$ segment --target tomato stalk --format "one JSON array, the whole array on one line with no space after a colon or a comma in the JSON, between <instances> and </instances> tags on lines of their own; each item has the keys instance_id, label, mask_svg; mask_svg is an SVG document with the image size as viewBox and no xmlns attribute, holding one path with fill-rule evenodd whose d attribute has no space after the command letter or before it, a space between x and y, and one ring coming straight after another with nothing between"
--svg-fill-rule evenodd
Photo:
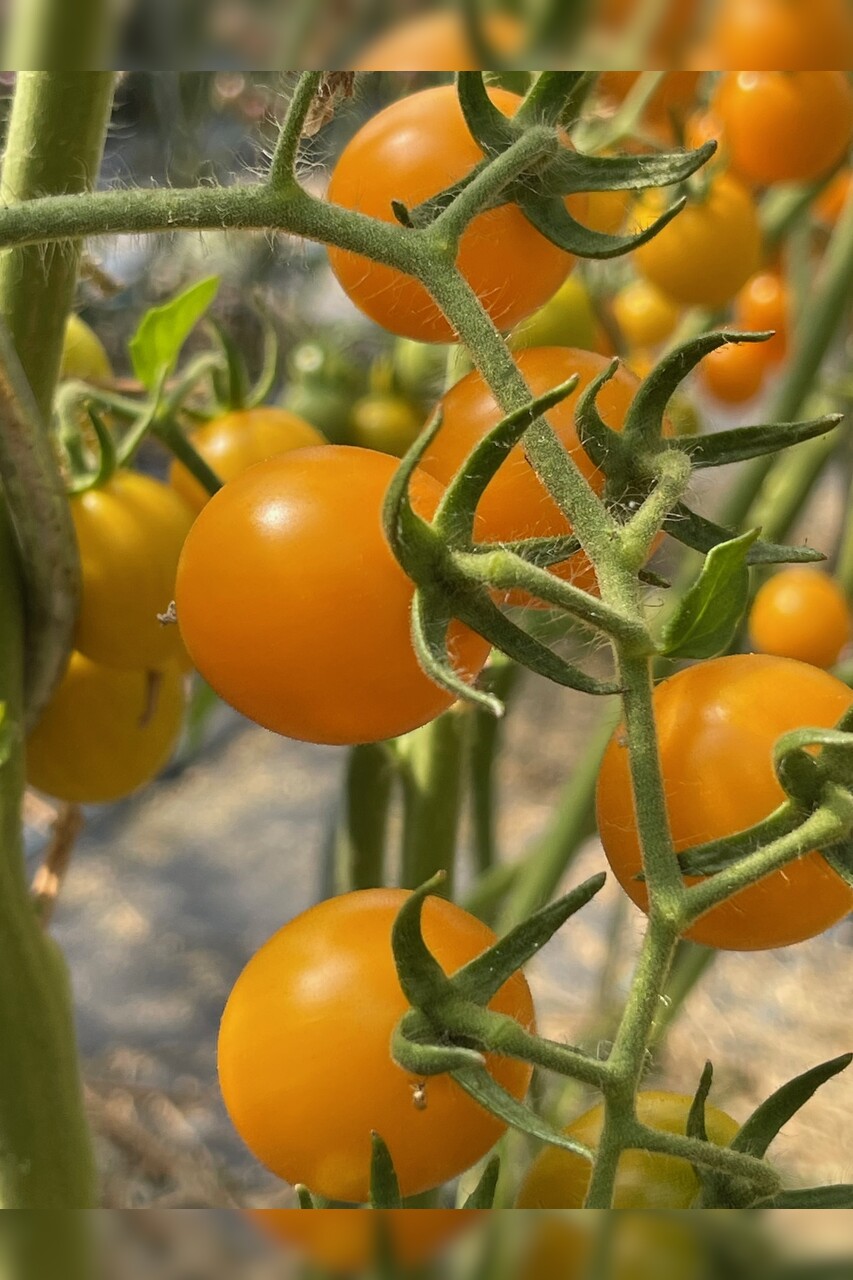
<instances>
[{"instance_id":1,"label":"tomato stalk","mask_svg":"<svg viewBox=\"0 0 853 1280\"><path fill-rule=\"evenodd\" d=\"M440 871L446 873L441 892L452 897L458 835L463 795L466 725L466 711L455 708L399 741L403 798L402 887L415 888Z\"/></svg>"},{"instance_id":2,"label":"tomato stalk","mask_svg":"<svg viewBox=\"0 0 853 1280\"><path fill-rule=\"evenodd\" d=\"M385 864L389 807L397 765L392 748L383 742L356 745L350 751L347 760L343 808L337 836L338 892L377 887L386 883Z\"/></svg>"}]
</instances>

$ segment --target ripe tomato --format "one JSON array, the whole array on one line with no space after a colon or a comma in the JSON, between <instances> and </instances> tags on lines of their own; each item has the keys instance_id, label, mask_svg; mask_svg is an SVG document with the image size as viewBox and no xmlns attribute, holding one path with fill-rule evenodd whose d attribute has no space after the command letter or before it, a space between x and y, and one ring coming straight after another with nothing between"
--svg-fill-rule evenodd
<instances>
[{"instance_id":1,"label":"ripe tomato","mask_svg":"<svg viewBox=\"0 0 853 1280\"><path fill-rule=\"evenodd\" d=\"M252 467L226 485L205 506L187 538L178 568L176 594L179 627L194 663L219 695L257 723L292 738L337 745L385 739L405 733L434 718L454 701L451 695L428 679L418 664L410 639L410 609L414 588L387 546L381 521L381 505L396 467L393 459L376 451L330 445L283 454ZM490 650L487 642L462 626L452 627L452 648L459 670L472 680L482 667ZM427 517L436 507L441 490L429 476L418 474L413 487L414 502Z\"/></svg>"},{"instance_id":2,"label":"ripe tomato","mask_svg":"<svg viewBox=\"0 0 853 1280\"><path fill-rule=\"evenodd\" d=\"M587 210L583 220L590 228L608 234L618 234L622 229L636 198L635 191L609 190L588 193L587 202Z\"/></svg>"},{"instance_id":3,"label":"ripe tomato","mask_svg":"<svg viewBox=\"0 0 853 1280\"><path fill-rule=\"evenodd\" d=\"M847 0L721 0L712 26L709 69L751 68L764 70L793 69L850 68L853 52L853 20Z\"/></svg>"},{"instance_id":4,"label":"ripe tomato","mask_svg":"<svg viewBox=\"0 0 853 1280\"><path fill-rule=\"evenodd\" d=\"M207 423L191 432L189 438L195 449L225 483L253 464L275 455L294 449L325 444L325 439L318 430L303 419L283 408L271 406L263 406L228 413ZM183 464L175 460L170 467L169 480L172 487L195 512L199 512L208 500L208 493Z\"/></svg>"},{"instance_id":5,"label":"ripe tomato","mask_svg":"<svg viewBox=\"0 0 853 1280\"><path fill-rule=\"evenodd\" d=\"M613 309L617 323L630 349L654 347L663 342L672 335L680 319L681 309L677 304L646 280L639 279L624 286L613 298Z\"/></svg>"},{"instance_id":6,"label":"ripe tomato","mask_svg":"<svg viewBox=\"0 0 853 1280\"><path fill-rule=\"evenodd\" d=\"M478 540L485 542L505 542L523 538L559 536L571 532L570 524L545 489L526 457L521 444L514 448L484 492L478 507ZM569 348L550 347L521 350L515 360L533 395L540 395L577 373L580 377L577 389L546 416L585 478L598 493L603 489L604 477L587 456L578 439L574 417L576 404L584 388L610 364L607 358L592 352ZM464 464L471 450L503 416L482 376L476 371L467 375L446 394L440 405L443 424L421 460L422 468L445 485ZM640 381L622 366L597 397L599 409L606 424L619 431ZM587 590L596 588L594 569L584 554L579 553L554 568L559 576Z\"/></svg>"},{"instance_id":7,"label":"ripe tomato","mask_svg":"<svg viewBox=\"0 0 853 1280\"><path fill-rule=\"evenodd\" d=\"M704 388L718 401L729 404L741 404L750 400L762 389L767 369L767 363L762 354L761 345L748 343L730 343L706 355L700 366L699 375Z\"/></svg>"},{"instance_id":8,"label":"ripe tomato","mask_svg":"<svg viewBox=\"0 0 853 1280\"><path fill-rule=\"evenodd\" d=\"M539 310L522 322L513 332L509 341L510 349L517 350L530 347L560 346L597 350L597 321L589 293L583 282L574 275L567 279L554 296Z\"/></svg>"},{"instance_id":9,"label":"ripe tomato","mask_svg":"<svg viewBox=\"0 0 853 1280\"><path fill-rule=\"evenodd\" d=\"M118 470L106 484L71 498L71 509L82 566L82 601L75 634L75 648L96 662L128 670L159 669L168 663L186 660L177 627L161 625L156 616L165 611L175 594L175 576L180 552L193 520L193 513L182 498L169 487L149 477L129 470Z\"/></svg>"},{"instance_id":10,"label":"ripe tomato","mask_svg":"<svg viewBox=\"0 0 853 1280\"><path fill-rule=\"evenodd\" d=\"M608 1214L606 1219L590 1213L557 1211L531 1214L517 1280L586 1280L594 1273L594 1256L602 1233L607 1232L607 1280L707 1280L707 1243L697 1238L697 1231L691 1220L672 1214L639 1211Z\"/></svg>"},{"instance_id":11,"label":"ripe tomato","mask_svg":"<svg viewBox=\"0 0 853 1280\"><path fill-rule=\"evenodd\" d=\"M361 398L353 407L351 427L351 440L354 445L375 450L401 458L414 442L424 425L424 414L408 399L393 392L373 392Z\"/></svg>"},{"instance_id":12,"label":"ripe tomato","mask_svg":"<svg viewBox=\"0 0 853 1280\"><path fill-rule=\"evenodd\" d=\"M748 190L732 176L724 172L714 178L704 199L692 202L654 238L634 251L634 263L639 273L673 299L685 305L724 306L760 266L761 232L754 200ZM661 196L650 193L637 209L638 226L646 226L661 211Z\"/></svg>"},{"instance_id":13,"label":"ripe tomato","mask_svg":"<svg viewBox=\"0 0 853 1280\"><path fill-rule=\"evenodd\" d=\"M105 803L123 798L151 780L166 763L177 742L181 728L184 704L183 682L175 667L156 673L119 670L94 663L79 653L73 653L60 685L26 743L26 771L29 784L57 799L78 804Z\"/></svg>"},{"instance_id":14,"label":"ripe tomato","mask_svg":"<svg viewBox=\"0 0 853 1280\"><path fill-rule=\"evenodd\" d=\"M639 1150L626 1150L619 1159L612 1208L617 1209L671 1210L689 1209L699 1191L699 1181L690 1163L682 1158ZM536 1159L525 1177L516 1204L521 1209L561 1209L582 1208L589 1184L591 1165L581 1156L549 1145ZM692 1101L691 1096L659 1091L647 1091L637 1095L637 1116L641 1123L663 1132L684 1134ZM594 1150L600 1140L604 1119L604 1106L599 1104L583 1114L563 1130L566 1134ZM728 1146L741 1127L730 1116L715 1107L705 1105L705 1122L709 1140L719 1146Z\"/></svg>"},{"instance_id":15,"label":"ripe tomato","mask_svg":"<svg viewBox=\"0 0 853 1280\"><path fill-rule=\"evenodd\" d=\"M399 99L368 121L344 149L332 174L327 198L334 203L389 222L394 221L392 199L414 207L467 174L482 158L481 150L469 132L453 86L439 86ZM508 204L479 215L467 228L460 241L457 264L499 328L508 330L550 298L570 271L575 259L548 241L529 223L517 206ZM350 299L376 322L392 332L424 341L449 341L454 333L422 285L411 277L347 251L329 247L330 266ZM522 99L506 90L490 89L491 100L508 117L516 111ZM583 197L569 201L571 209L583 212L587 203Z\"/></svg>"},{"instance_id":16,"label":"ripe tomato","mask_svg":"<svg viewBox=\"0 0 853 1280\"><path fill-rule=\"evenodd\" d=\"M644 113L644 121L654 130L670 138L673 133L673 120L683 120L692 109L695 103L700 72L692 70L679 70L666 73L647 102ZM620 71L608 70L601 74L598 81L598 89L602 95L616 103L622 103L639 78L641 71Z\"/></svg>"},{"instance_id":17,"label":"ripe tomato","mask_svg":"<svg viewBox=\"0 0 853 1280\"><path fill-rule=\"evenodd\" d=\"M248 1210L247 1214L262 1229L285 1245L292 1246L315 1264L333 1271L368 1273L382 1255L383 1245L389 1247L395 1264L410 1268L442 1251L446 1244L461 1232L475 1225L484 1217L484 1210L383 1210L371 1212L333 1209L309 1212L298 1210Z\"/></svg>"},{"instance_id":18,"label":"ripe tomato","mask_svg":"<svg viewBox=\"0 0 853 1280\"><path fill-rule=\"evenodd\" d=\"M370 43L355 60L354 69L361 71L426 71L477 70L478 58L472 47L462 18L457 12L445 11L420 15L396 23ZM484 17L484 34L495 50L510 58L519 52L524 40L524 29L517 19L505 14L491 14Z\"/></svg>"},{"instance_id":19,"label":"ripe tomato","mask_svg":"<svg viewBox=\"0 0 853 1280\"><path fill-rule=\"evenodd\" d=\"M78 379L94 383L111 381L113 375L113 370L105 348L99 338L87 323L79 316L73 313L67 318L59 376L60 380Z\"/></svg>"},{"instance_id":20,"label":"ripe tomato","mask_svg":"<svg viewBox=\"0 0 853 1280\"><path fill-rule=\"evenodd\" d=\"M687 668L656 687L654 706L666 800L676 852L742 831L767 817L786 798L772 765L774 743L786 732L808 726L828 727L836 724L853 702L853 691L826 672L788 659L753 654L722 657ZM786 946L818 935L853 910L853 893L816 851L746 888L705 915L686 934L696 942L726 950L759 950ZM607 859L627 895L644 910L648 907L645 883L636 879L642 868L624 737L621 729L614 735L603 759L596 792L599 831Z\"/></svg>"},{"instance_id":21,"label":"ripe tomato","mask_svg":"<svg viewBox=\"0 0 853 1280\"><path fill-rule=\"evenodd\" d=\"M775 330L774 337L752 349L769 365L782 361L787 353L790 299L787 285L777 271L763 271L752 277L737 297L734 306L734 320L737 327L747 331Z\"/></svg>"},{"instance_id":22,"label":"ripe tomato","mask_svg":"<svg viewBox=\"0 0 853 1280\"><path fill-rule=\"evenodd\" d=\"M757 594L749 616L749 631L753 645L761 652L794 659L824 668L834 665L851 636L850 610L844 593L838 584L826 574L813 568L789 567L778 572L764 583Z\"/></svg>"},{"instance_id":23,"label":"ripe tomato","mask_svg":"<svg viewBox=\"0 0 853 1280\"><path fill-rule=\"evenodd\" d=\"M814 202L814 208L817 215L820 219L831 227L835 225L849 196L851 188L851 171L848 167L838 172L832 180L828 183Z\"/></svg>"},{"instance_id":24,"label":"ripe tomato","mask_svg":"<svg viewBox=\"0 0 853 1280\"><path fill-rule=\"evenodd\" d=\"M847 151L853 134L853 90L842 71L733 71L720 79L713 108L723 127L730 163L738 175L748 182L763 186L779 182L805 182L815 180L832 168Z\"/></svg>"},{"instance_id":25,"label":"ripe tomato","mask_svg":"<svg viewBox=\"0 0 853 1280\"><path fill-rule=\"evenodd\" d=\"M370 889L326 900L285 925L254 955L238 979L223 1013L218 1050L218 1069L223 1098L236 1129L255 1156L280 1177L330 1199L363 1203L369 1195L370 1132L378 1132L389 1147L404 1196L419 1194L460 1174L484 1156L506 1127L477 1104L447 1075L431 1077L424 1084L426 1107L414 1105L413 1089L418 1083L394 1062L389 1052L393 1029L408 1007L393 962L390 930L408 893L397 889ZM448 901L431 896L424 906L423 925L426 944L450 975L492 945L495 936L483 923ZM489 1006L532 1028L535 1011L524 975L516 973L500 990ZM517 1099L525 1095L532 1072L527 1063L491 1056L488 1069Z\"/></svg>"}]
</instances>

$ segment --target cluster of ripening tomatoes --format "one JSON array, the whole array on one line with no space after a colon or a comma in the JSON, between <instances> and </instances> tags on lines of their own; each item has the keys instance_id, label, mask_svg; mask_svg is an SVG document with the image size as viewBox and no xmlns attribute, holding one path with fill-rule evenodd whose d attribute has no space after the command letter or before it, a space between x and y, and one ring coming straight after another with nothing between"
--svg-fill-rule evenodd
<instances>
[{"instance_id":1,"label":"cluster of ripening tomatoes","mask_svg":"<svg viewBox=\"0 0 853 1280\"><path fill-rule=\"evenodd\" d=\"M69 669L26 747L30 783L64 801L101 802L127 794L155 774L174 746L181 722L183 674L192 664L227 702L259 724L292 738L340 745L387 739L416 729L447 709L453 698L420 670L409 635L413 587L387 546L380 513L396 461L377 450L327 444L311 424L280 408L262 408L226 415L191 432L192 444L225 483L212 499L177 461L166 484L128 470L70 500L83 571L82 602ZM378 888L330 899L289 923L249 962L227 1004L219 1041L220 1085L234 1123L252 1151L280 1176L340 1202L367 1199L372 1130L389 1144L404 1196L429 1190L469 1169L495 1142L504 1127L445 1076L429 1080L417 1106L411 1081L389 1056L390 1034L405 1009L391 954L390 932L405 892ZM853 703L853 691L828 671L850 636L846 601L830 579L811 570L784 570L763 586L751 618L757 653L716 659L681 671L654 692L662 771L676 851L739 831L766 818L785 798L772 766L772 745L786 730L836 724ZM751 184L813 179L842 160L853 126L853 100L845 77L835 72L761 73L724 76L711 106L724 138L723 159L695 200L633 259L639 277L613 303L617 323L638 348L665 342L680 306L736 307L740 322L763 327L772 318L762 308L761 236ZM392 197L412 207L466 174L481 157L451 88L435 88L396 101L361 128L335 166L328 197L343 206L390 220ZM749 949L786 945L819 934L853 908L852 892L816 852L746 889L702 918L689 936L715 947ZM543 238L511 204L479 215L462 237L458 265L499 328L510 331L536 313L565 283L573 258ZM453 338L447 322L418 281L339 249L329 249L332 268L351 300L391 333L439 343ZM480 374L472 371L441 398L442 423L411 485L414 508L429 519L447 483L502 413ZM571 528L517 446L488 486L478 508L477 538L487 543L566 534ZM578 373L579 387L547 416L589 484L600 492L604 479L580 445L573 418L579 394L610 362L605 351L530 342L536 325L514 349L519 369L537 396ZM618 731L604 756L598 783L598 821L605 852L621 885L640 906L646 906L626 751ZM424 912L425 941L451 973L495 941L487 926L451 903L431 897ZM582 1204L590 1167L571 1153L550 1149L533 1164L518 1203L570 1207ZM690 1166L671 1158L628 1151L620 1168L616 1204L637 1205L643 1162L653 1161L666 1207L687 1207L697 1188ZM611 230L655 216L658 198L620 195L577 197L577 215ZM624 365L603 387L598 406L607 425L619 431L640 380ZM489 658L487 641L453 622L449 649L462 677L473 682ZM639 1101L641 1119L683 1133L690 1099L645 1093ZM491 1006L534 1028L530 990L519 972L496 995ZM489 1070L517 1098L527 1092L529 1067L496 1057ZM593 590L595 572L580 552L553 571ZM569 1131L594 1148L602 1122L598 1107L574 1122ZM735 1122L710 1108L706 1116L711 1141L729 1142ZM347 1043L346 1075L371 1086L349 1091L335 1045ZM492 89L493 102L509 116L520 99ZM157 621L175 599L178 627ZM777 286L772 323L786 314Z\"/></svg>"}]
</instances>

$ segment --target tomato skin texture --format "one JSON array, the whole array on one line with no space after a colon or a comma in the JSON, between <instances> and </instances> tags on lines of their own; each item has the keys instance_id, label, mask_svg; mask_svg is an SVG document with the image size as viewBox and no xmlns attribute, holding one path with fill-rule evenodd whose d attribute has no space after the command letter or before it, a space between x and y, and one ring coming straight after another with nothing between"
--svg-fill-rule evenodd
<instances>
[{"instance_id":1,"label":"tomato skin texture","mask_svg":"<svg viewBox=\"0 0 853 1280\"><path fill-rule=\"evenodd\" d=\"M246 1210L247 1215L263 1230L286 1246L292 1246L316 1264L338 1273L363 1272L375 1265L380 1255L381 1232L385 1232L395 1263L405 1267L415 1266L439 1252L451 1239L480 1222L486 1213L481 1210L398 1210L360 1211L328 1209L307 1213L301 1210Z\"/></svg>"},{"instance_id":2,"label":"tomato skin texture","mask_svg":"<svg viewBox=\"0 0 853 1280\"><path fill-rule=\"evenodd\" d=\"M153 779L168 760L180 735L184 708L183 680L174 666L152 677L158 684L152 689L148 672L119 670L94 663L75 651L58 688L26 743L27 783L57 799L76 804L105 803L122 799Z\"/></svg>"},{"instance_id":3,"label":"tomato skin texture","mask_svg":"<svg viewBox=\"0 0 853 1280\"><path fill-rule=\"evenodd\" d=\"M127 470L118 470L105 485L72 497L71 509L82 566L82 601L74 638L75 648L96 662L126 670L158 670L172 662L185 662L185 655L177 627L162 625L157 618L174 598L176 570L181 549L192 524L193 514L183 499L169 487L145 475Z\"/></svg>"},{"instance_id":4,"label":"tomato skin texture","mask_svg":"<svg viewBox=\"0 0 853 1280\"><path fill-rule=\"evenodd\" d=\"M737 327L744 330L757 332L773 330L775 335L755 349L768 364L778 364L786 357L788 344L790 298L786 284L777 272L765 271L757 274L750 279L735 301L734 318Z\"/></svg>"},{"instance_id":5,"label":"tomato skin texture","mask_svg":"<svg viewBox=\"0 0 853 1280\"><path fill-rule=\"evenodd\" d=\"M468 38L462 18L456 13L444 11L422 15L396 23L367 46L356 59L353 69L360 71L427 71L478 70L478 60ZM510 57L519 52L524 34L521 23L507 15L493 14L485 16L485 35L491 45L500 52Z\"/></svg>"},{"instance_id":6,"label":"tomato skin texture","mask_svg":"<svg viewBox=\"0 0 853 1280\"><path fill-rule=\"evenodd\" d=\"M758 185L815 180L832 168L849 147L853 128L853 90L842 71L739 71L723 76L716 91L714 109L724 129L729 160L736 173L747 182Z\"/></svg>"},{"instance_id":7,"label":"tomato skin texture","mask_svg":"<svg viewBox=\"0 0 853 1280\"><path fill-rule=\"evenodd\" d=\"M513 449L485 491L478 506L478 541L501 542L537 536L558 536L570 532L570 524L553 501L518 445ZM574 418L576 404L585 387L610 365L609 359L596 353L572 348L547 347L522 350L514 358L533 395L540 395L577 373L581 376L577 389L546 416L592 488L601 493L605 478L589 459L578 439ZM440 405L444 423L421 459L421 467L445 485L464 463L471 450L503 416L481 375L476 371L467 375L446 394ZM621 365L614 377L601 390L597 402L604 421L615 430L621 430L626 413L640 382L635 375ZM551 571L587 590L596 588L594 572L586 556L580 552Z\"/></svg>"},{"instance_id":8,"label":"tomato skin texture","mask_svg":"<svg viewBox=\"0 0 853 1280\"><path fill-rule=\"evenodd\" d=\"M793 69L849 68L853 59L853 21L846 0L723 0L716 15L711 37L712 58L708 69L750 68L760 70Z\"/></svg>"},{"instance_id":9,"label":"tomato skin texture","mask_svg":"<svg viewBox=\"0 0 853 1280\"><path fill-rule=\"evenodd\" d=\"M681 308L662 292L644 280L638 279L623 287L613 298L613 309L617 322L629 348L643 348L654 347L663 342L674 332L681 315Z\"/></svg>"},{"instance_id":10,"label":"tomato skin texture","mask_svg":"<svg viewBox=\"0 0 853 1280\"><path fill-rule=\"evenodd\" d=\"M844 593L838 584L825 573L813 568L791 567L777 572L763 584L756 595L749 617L749 631L752 644L763 653L795 659L822 668L833 666L851 637L850 610Z\"/></svg>"},{"instance_id":11,"label":"tomato skin texture","mask_svg":"<svg viewBox=\"0 0 853 1280\"><path fill-rule=\"evenodd\" d=\"M689 204L657 236L633 252L634 263L638 272L668 296L685 305L724 306L760 267L761 233L754 200L748 190L728 173L715 177L705 200ZM649 196L638 209L640 226L645 226L662 212L658 196Z\"/></svg>"},{"instance_id":12,"label":"tomato skin texture","mask_svg":"<svg viewBox=\"0 0 853 1280\"><path fill-rule=\"evenodd\" d=\"M404 1196L426 1191L461 1173L488 1152L506 1127L469 1098L448 1075L431 1077L426 1084L426 1109L417 1109L412 1098L415 1081L389 1056L392 1031L408 1007L394 967L391 939L392 924L408 895L405 890L371 888L323 901L280 929L247 964L227 1002L219 1034L218 1065L222 1095L234 1125L256 1157L280 1177L331 1199L362 1203L369 1197L370 1131L379 1132L389 1147ZM452 973L492 945L495 936L483 923L450 902L430 896L423 907L424 940L447 973ZM503 986L489 1006L533 1028L533 1002L525 978L518 972ZM532 1072L526 1063L490 1056L490 1072L518 1099L525 1095Z\"/></svg>"},{"instance_id":13,"label":"tomato skin texture","mask_svg":"<svg viewBox=\"0 0 853 1280\"><path fill-rule=\"evenodd\" d=\"M728 343L704 356L698 373L704 388L718 401L730 404L741 404L749 401L762 389L768 365L762 354L762 344L744 343Z\"/></svg>"},{"instance_id":14,"label":"tomato skin texture","mask_svg":"<svg viewBox=\"0 0 853 1280\"><path fill-rule=\"evenodd\" d=\"M59 381L75 379L97 383L110 381L113 377L113 370L105 348L91 327L78 314L72 313L67 318L62 352Z\"/></svg>"},{"instance_id":15,"label":"tomato skin texture","mask_svg":"<svg viewBox=\"0 0 853 1280\"><path fill-rule=\"evenodd\" d=\"M454 697L431 681L419 667L410 639L410 608L414 588L388 547L381 524L381 504L396 468L395 459L372 450L330 445L293 451L255 465L226 485L205 506L187 538L178 568L176 594L179 627L196 667L222 698L260 725L289 737L334 745L380 740L408 732L448 709ZM460 625L453 624L450 643L460 670L472 679L485 664L489 643ZM417 474L413 487L414 505L427 516L434 510L442 491L427 475Z\"/></svg>"},{"instance_id":16,"label":"tomato skin texture","mask_svg":"<svg viewBox=\"0 0 853 1280\"><path fill-rule=\"evenodd\" d=\"M616 1176L612 1209L673 1210L689 1209L699 1191L699 1182L690 1164L682 1158L639 1150L626 1150L620 1158ZM515 1207L525 1209L582 1209L589 1184L591 1165L579 1155L553 1147L547 1147L536 1159L525 1177ZM661 1091L648 1091L637 1094L637 1116L641 1123L664 1132L684 1134L693 1097ZM604 1120L604 1106L599 1104L586 1112L564 1129L566 1134L594 1150L599 1144ZM727 1146L739 1131L740 1125L724 1112L706 1104L705 1121L709 1140L719 1146Z\"/></svg>"},{"instance_id":17,"label":"tomato skin texture","mask_svg":"<svg viewBox=\"0 0 853 1280\"><path fill-rule=\"evenodd\" d=\"M439 86L398 100L369 120L344 149L333 172L328 193L330 202L388 221L395 221L390 201L398 198L412 208L468 173L483 158L479 147L469 133L453 86ZM508 330L552 297L574 264L574 258L540 236L515 205L506 205L475 217L461 238L457 265L500 328ZM452 329L421 285L413 278L349 252L329 246L328 253L333 272L352 301L373 320L391 332L423 341L444 342L454 339ZM489 97L507 115L513 115L522 99L507 91L491 88ZM586 209L583 198L569 208Z\"/></svg>"},{"instance_id":18,"label":"tomato skin texture","mask_svg":"<svg viewBox=\"0 0 853 1280\"><path fill-rule=\"evenodd\" d=\"M193 446L224 483L256 463L292 449L318 446L325 443L325 437L308 422L285 409L273 406L260 406L254 408L230 412L203 425L190 433L189 438ZM185 466L175 459L170 466L169 484L197 514L206 503L210 495Z\"/></svg>"},{"instance_id":19,"label":"tomato skin texture","mask_svg":"<svg viewBox=\"0 0 853 1280\"><path fill-rule=\"evenodd\" d=\"M352 443L357 446L377 450L396 457L402 457L414 442L423 426L424 416L410 400L390 392L374 392L360 399L353 407L351 431Z\"/></svg>"},{"instance_id":20,"label":"tomato skin texture","mask_svg":"<svg viewBox=\"0 0 853 1280\"><path fill-rule=\"evenodd\" d=\"M786 798L772 765L773 744L786 732L807 726L833 727L853 703L853 691L836 678L811 666L783 658L752 654L721 657L688 668L656 686L654 705L667 806L676 852L748 828L768 816ZM701 917L685 936L705 945L725 950L762 950L787 946L819 935L853 910L853 893L816 851L745 889ZM618 729L605 752L598 779L597 810L599 832L607 859L626 894L644 911L647 906L645 885L636 879L642 867L622 728Z\"/></svg>"}]
</instances>

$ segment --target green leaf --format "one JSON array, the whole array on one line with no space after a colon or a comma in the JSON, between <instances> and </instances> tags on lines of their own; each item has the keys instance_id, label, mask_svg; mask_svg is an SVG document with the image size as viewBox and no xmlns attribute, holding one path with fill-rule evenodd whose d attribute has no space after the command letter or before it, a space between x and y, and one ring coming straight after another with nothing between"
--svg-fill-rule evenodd
<instances>
[{"instance_id":1,"label":"green leaf","mask_svg":"<svg viewBox=\"0 0 853 1280\"><path fill-rule=\"evenodd\" d=\"M732 541L733 532L725 529L693 511L683 503L679 503L665 521L664 528L671 536L685 545L701 552L706 553L721 543ZM767 543L758 538L748 550L747 564L810 563L826 560L825 554L809 547L797 547Z\"/></svg>"},{"instance_id":2,"label":"green leaf","mask_svg":"<svg viewBox=\"0 0 853 1280\"><path fill-rule=\"evenodd\" d=\"M827 415L813 420L791 423L752 425L668 443L670 448L679 448L688 453L695 469L708 468L747 460L786 448L798 443L821 436L836 428L842 420L841 415Z\"/></svg>"},{"instance_id":3,"label":"green leaf","mask_svg":"<svg viewBox=\"0 0 853 1280\"><path fill-rule=\"evenodd\" d=\"M761 1158L784 1126L809 1100L818 1088L847 1068L853 1060L853 1053L847 1053L813 1068L783 1085L759 1106L745 1123L731 1144L732 1149Z\"/></svg>"},{"instance_id":4,"label":"green leaf","mask_svg":"<svg viewBox=\"0 0 853 1280\"><path fill-rule=\"evenodd\" d=\"M685 594L663 631L663 652L669 656L684 658L711 658L725 651L733 640L748 603L749 595L748 551L758 537L758 530L752 530L712 549L707 555L700 575Z\"/></svg>"},{"instance_id":5,"label":"green leaf","mask_svg":"<svg viewBox=\"0 0 853 1280\"><path fill-rule=\"evenodd\" d=\"M493 1156L488 1162L476 1187L466 1199L461 1208L468 1209L491 1209L494 1205L494 1199L500 1172L500 1160L499 1156Z\"/></svg>"},{"instance_id":6,"label":"green leaf","mask_svg":"<svg viewBox=\"0 0 853 1280\"><path fill-rule=\"evenodd\" d=\"M213 302L220 284L219 277L209 277L192 286L167 303L150 309L143 318L129 344L129 349L135 374L149 391L153 391L159 381L174 369L181 350L190 333Z\"/></svg>"},{"instance_id":7,"label":"green leaf","mask_svg":"<svg viewBox=\"0 0 853 1280\"><path fill-rule=\"evenodd\" d=\"M853 1185L847 1184L830 1185L780 1191L774 1197L760 1201L756 1208L766 1209L853 1209Z\"/></svg>"},{"instance_id":8,"label":"green leaf","mask_svg":"<svg viewBox=\"0 0 853 1280\"><path fill-rule=\"evenodd\" d=\"M381 1135L374 1131L371 1134L370 1204L372 1209L398 1209L402 1207L399 1183L391 1154Z\"/></svg>"}]
</instances>

